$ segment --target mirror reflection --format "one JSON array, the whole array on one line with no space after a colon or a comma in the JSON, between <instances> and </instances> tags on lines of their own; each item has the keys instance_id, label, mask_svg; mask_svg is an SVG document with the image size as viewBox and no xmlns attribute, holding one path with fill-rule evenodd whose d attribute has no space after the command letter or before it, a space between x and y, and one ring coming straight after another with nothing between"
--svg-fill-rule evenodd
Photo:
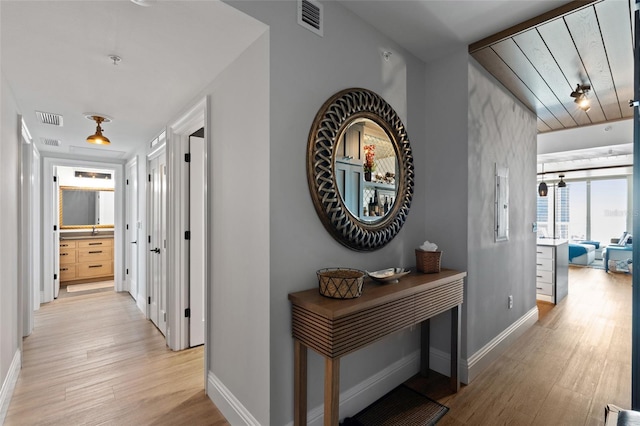
<instances>
[{"instance_id":1,"label":"mirror reflection","mask_svg":"<svg viewBox=\"0 0 640 426\"><path fill-rule=\"evenodd\" d=\"M379 222L391 213L397 195L396 177L398 168L397 156L393 145L387 133L374 121L364 118L358 118L347 126L337 142L334 164L336 184L344 204L352 215L361 222L370 223Z\"/></svg>"},{"instance_id":2,"label":"mirror reflection","mask_svg":"<svg viewBox=\"0 0 640 426\"><path fill-rule=\"evenodd\" d=\"M61 229L75 228L108 227L114 227L114 189L71 187L60 187L60 225Z\"/></svg>"}]
</instances>

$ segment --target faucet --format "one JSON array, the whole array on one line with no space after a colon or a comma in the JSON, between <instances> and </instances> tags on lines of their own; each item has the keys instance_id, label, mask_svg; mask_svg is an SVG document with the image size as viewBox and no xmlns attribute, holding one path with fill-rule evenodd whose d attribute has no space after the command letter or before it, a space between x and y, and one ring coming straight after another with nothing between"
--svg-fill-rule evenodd
<instances>
[{"instance_id":1,"label":"faucet","mask_svg":"<svg viewBox=\"0 0 640 426\"><path fill-rule=\"evenodd\" d=\"M97 235L96 226L94 225L92 230L92 234L90 235L94 236Z\"/></svg>"}]
</instances>

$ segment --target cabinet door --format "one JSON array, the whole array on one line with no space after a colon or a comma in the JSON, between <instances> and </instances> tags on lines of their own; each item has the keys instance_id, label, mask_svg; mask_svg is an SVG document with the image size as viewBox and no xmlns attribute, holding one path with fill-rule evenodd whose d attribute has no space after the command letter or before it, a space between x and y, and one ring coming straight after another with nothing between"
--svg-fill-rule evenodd
<instances>
[{"instance_id":1,"label":"cabinet door","mask_svg":"<svg viewBox=\"0 0 640 426\"><path fill-rule=\"evenodd\" d=\"M341 142L337 148L336 161L339 161L343 163L348 163L362 167L363 163L363 124L356 124L350 126L343 134Z\"/></svg>"}]
</instances>

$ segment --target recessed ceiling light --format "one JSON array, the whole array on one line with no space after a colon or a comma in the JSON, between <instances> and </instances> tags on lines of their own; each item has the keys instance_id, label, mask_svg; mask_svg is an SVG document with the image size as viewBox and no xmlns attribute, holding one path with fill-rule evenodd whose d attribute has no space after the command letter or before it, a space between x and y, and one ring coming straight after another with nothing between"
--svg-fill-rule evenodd
<instances>
[{"instance_id":1,"label":"recessed ceiling light","mask_svg":"<svg viewBox=\"0 0 640 426\"><path fill-rule=\"evenodd\" d=\"M604 131L608 132L612 130L612 126L610 125L606 126L606 128L605 126Z\"/></svg>"}]
</instances>

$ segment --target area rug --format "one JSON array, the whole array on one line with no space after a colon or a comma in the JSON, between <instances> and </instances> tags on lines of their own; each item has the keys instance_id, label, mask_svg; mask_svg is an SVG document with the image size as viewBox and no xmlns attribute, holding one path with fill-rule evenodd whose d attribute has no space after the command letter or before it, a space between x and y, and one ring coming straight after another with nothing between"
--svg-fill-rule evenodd
<instances>
[{"instance_id":1,"label":"area rug","mask_svg":"<svg viewBox=\"0 0 640 426\"><path fill-rule=\"evenodd\" d=\"M97 282L81 284L66 285L67 292L77 292L91 290L106 288L113 287L115 283L112 281L100 281L102 282Z\"/></svg>"},{"instance_id":2,"label":"area rug","mask_svg":"<svg viewBox=\"0 0 640 426\"><path fill-rule=\"evenodd\" d=\"M346 418L343 423L344 426L418 426L435 425L447 412L449 408L404 385L400 385L351 418Z\"/></svg>"}]
</instances>

